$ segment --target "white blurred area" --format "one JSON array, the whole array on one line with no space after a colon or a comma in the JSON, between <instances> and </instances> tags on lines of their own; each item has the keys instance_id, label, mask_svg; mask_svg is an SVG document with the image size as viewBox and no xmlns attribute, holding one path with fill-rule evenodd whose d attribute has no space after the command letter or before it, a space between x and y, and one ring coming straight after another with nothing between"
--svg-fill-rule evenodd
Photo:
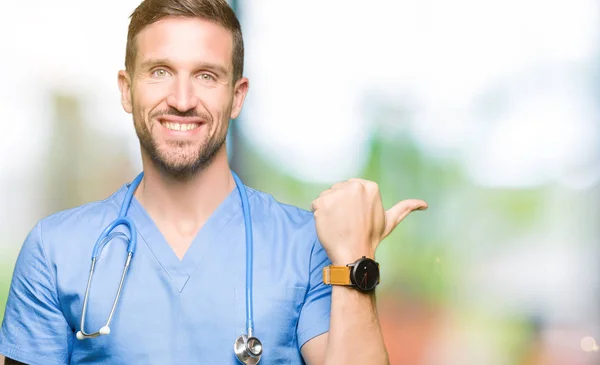
<instances>
[{"instance_id":1,"label":"white blurred area","mask_svg":"<svg viewBox=\"0 0 600 365\"><path fill-rule=\"evenodd\" d=\"M598 181L600 174L578 184L572 174L583 175L598 159L597 103L592 79L599 40L597 2L589 0L568 1L402 1L374 0L366 4L350 1L297 1L256 0L245 2L244 10L248 17L245 21L249 49L248 70L257 76L253 81L244 128L288 167L304 178L329 181L355 173L370 127L362 117L360 107L365 91L376 89L379 93L407 104L415 115L405 127L432 154L461 154L474 180L483 185L521 187L559 180L589 187ZM493 116L478 115L487 102L496 102ZM339 160L354 161L340 165Z\"/></svg>"},{"instance_id":2,"label":"white blurred area","mask_svg":"<svg viewBox=\"0 0 600 365\"><path fill-rule=\"evenodd\" d=\"M330 184L359 174L368 156L369 141L376 128L383 128L388 136L409 136L430 159L456 159L474 188L460 189L445 196L447 221L457 225L458 234L453 253L466 264L449 307L486 309L499 317L517 315L542 316L549 332L543 332L543 343L568 356L568 364L592 364L589 354L578 347L580 339L589 335L600 341L598 246L600 166L600 56L599 3L592 0L543 1L539 0L436 0L306 1L239 0L246 46L246 74L250 79L250 90L239 128L261 155L282 170L303 181ZM100 166L111 166L113 156L124 158L130 165L116 165L114 175L106 177L116 188L140 168L138 146L130 116L121 109L117 84L117 71L123 68L128 17L139 0L105 0L101 2L66 0L7 2L0 13L1 54L0 110L4 123L0 142L0 256L14 258L28 230L46 211L46 163L50 147L58 144L53 124L58 111L51 94L58 93L78 100L78 115L86 122L85 133L99 136L88 149L92 155L78 158L79 176ZM455 333L445 327L432 341L429 365L507 365L494 346L494 335L467 326ZM478 200L478 189L542 191L544 204L536 211L535 223L508 237L494 205ZM365 116L365 102L374 99L405 111L405 118L378 126ZM71 193L86 196L85 189ZM55 161L66 161L58 154Z\"/></svg>"}]
</instances>

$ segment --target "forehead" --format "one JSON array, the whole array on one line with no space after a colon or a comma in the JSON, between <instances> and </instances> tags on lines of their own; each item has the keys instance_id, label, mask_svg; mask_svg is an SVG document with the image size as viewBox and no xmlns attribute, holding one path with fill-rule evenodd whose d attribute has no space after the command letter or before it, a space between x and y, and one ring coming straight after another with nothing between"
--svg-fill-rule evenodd
<instances>
[{"instance_id":1,"label":"forehead","mask_svg":"<svg viewBox=\"0 0 600 365\"><path fill-rule=\"evenodd\" d=\"M136 65L150 59L167 59L176 64L183 66L206 62L222 64L227 70L232 70L233 36L229 30L213 22L198 18L169 17L160 20L144 28L137 36L137 48Z\"/></svg>"}]
</instances>

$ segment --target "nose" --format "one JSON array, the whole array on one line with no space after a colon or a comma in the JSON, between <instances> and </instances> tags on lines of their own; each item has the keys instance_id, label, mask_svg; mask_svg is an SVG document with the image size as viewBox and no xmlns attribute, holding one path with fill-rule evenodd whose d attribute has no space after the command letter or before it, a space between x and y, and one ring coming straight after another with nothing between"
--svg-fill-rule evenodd
<instances>
[{"instance_id":1,"label":"nose","mask_svg":"<svg viewBox=\"0 0 600 365\"><path fill-rule=\"evenodd\" d=\"M190 110L196 108L198 104L198 99L195 94L193 82L189 78L182 75L176 79L173 85L173 89L167 98L167 103L169 106L178 110L181 112L185 112Z\"/></svg>"}]
</instances>

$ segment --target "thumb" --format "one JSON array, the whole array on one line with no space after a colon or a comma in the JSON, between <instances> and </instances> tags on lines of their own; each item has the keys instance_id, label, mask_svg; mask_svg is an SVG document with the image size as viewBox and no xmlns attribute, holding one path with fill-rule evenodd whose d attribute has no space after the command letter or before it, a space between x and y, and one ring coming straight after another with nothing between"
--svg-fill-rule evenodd
<instances>
[{"instance_id":1,"label":"thumb","mask_svg":"<svg viewBox=\"0 0 600 365\"><path fill-rule=\"evenodd\" d=\"M422 200L416 199L410 199L401 201L388 210L385 215L385 226L384 231L383 238L387 237L405 217L409 215L412 211L417 210L425 210L428 206L426 202Z\"/></svg>"}]
</instances>

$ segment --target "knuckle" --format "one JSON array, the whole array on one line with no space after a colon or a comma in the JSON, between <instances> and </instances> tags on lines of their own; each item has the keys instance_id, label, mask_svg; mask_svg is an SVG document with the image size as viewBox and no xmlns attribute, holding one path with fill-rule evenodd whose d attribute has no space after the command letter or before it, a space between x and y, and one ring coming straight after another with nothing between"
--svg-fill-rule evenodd
<instances>
[{"instance_id":1,"label":"knuckle","mask_svg":"<svg viewBox=\"0 0 600 365\"><path fill-rule=\"evenodd\" d=\"M350 183L349 188L355 193L359 193L364 190L364 186L359 182L354 181Z\"/></svg>"},{"instance_id":2,"label":"knuckle","mask_svg":"<svg viewBox=\"0 0 600 365\"><path fill-rule=\"evenodd\" d=\"M359 192L363 192L367 190L367 188L364 183L364 182L358 180L353 183L353 185L355 190Z\"/></svg>"},{"instance_id":3,"label":"knuckle","mask_svg":"<svg viewBox=\"0 0 600 365\"><path fill-rule=\"evenodd\" d=\"M365 184L367 188L371 191L375 192L379 190L379 187L377 183L373 181L365 181Z\"/></svg>"},{"instance_id":4,"label":"knuckle","mask_svg":"<svg viewBox=\"0 0 600 365\"><path fill-rule=\"evenodd\" d=\"M310 206L313 211L317 209L318 209L318 208L320 204L320 199L322 198L317 198L312 201Z\"/></svg>"},{"instance_id":5,"label":"knuckle","mask_svg":"<svg viewBox=\"0 0 600 365\"><path fill-rule=\"evenodd\" d=\"M343 182L340 182L333 184L331 188L332 189L337 189L341 188L346 184Z\"/></svg>"},{"instance_id":6,"label":"knuckle","mask_svg":"<svg viewBox=\"0 0 600 365\"><path fill-rule=\"evenodd\" d=\"M348 179L348 184L355 187L359 186L358 187L363 185L362 180L354 178L349 180Z\"/></svg>"},{"instance_id":7,"label":"knuckle","mask_svg":"<svg viewBox=\"0 0 600 365\"><path fill-rule=\"evenodd\" d=\"M323 208L326 204L326 195L323 195L316 199L316 206L318 209Z\"/></svg>"}]
</instances>

